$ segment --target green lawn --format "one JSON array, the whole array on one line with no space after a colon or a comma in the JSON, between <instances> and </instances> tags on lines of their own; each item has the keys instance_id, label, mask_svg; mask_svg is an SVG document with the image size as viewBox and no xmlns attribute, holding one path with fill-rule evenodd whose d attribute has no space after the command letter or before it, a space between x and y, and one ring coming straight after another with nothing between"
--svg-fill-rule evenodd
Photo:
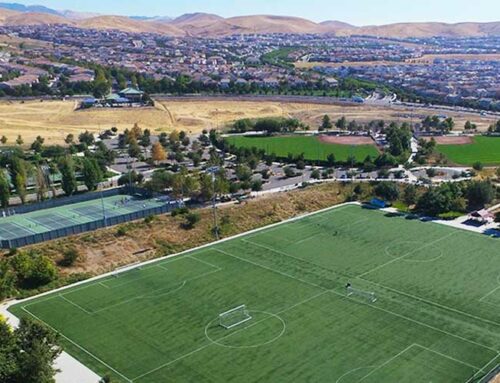
<instances>
[{"instance_id":1,"label":"green lawn","mask_svg":"<svg viewBox=\"0 0 500 383\"><path fill-rule=\"evenodd\" d=\"M485 165L500 165L500 137L475 136L473 144L459 145L438 145L438 151L447 156L453 163L472 166L475 162L479 161Z\"/></svg>"},{"instance_id":2,"label":"green lawn","mask_svg":"<svg viewBox=\"0 0 500 383\"><path fill-rule=\"evenodd\" d=\"M230 144L240 147L264 149L267 154L274 154L281 158L287 157L289 153L296 155L304 153L306 160L326 160L327 156L332 153L335 155L337 161L346 161L350 154L354 155L358 161L362 161L369 155L374 158L378 156L378 152L375 145L361 145L357 146L323 143L315 136L290 136L260 137L230 136L227 139Z\"/></svg>"},{"instance_id":3,"label":"green lawn","mask_svg":"<svg viewBox=\"0 0 500 383\"><path fill-rule=\"evenodd\" d=\"M146 383L181 382L255 382L422 383L475 382L500 361L500 242L496 239L436 224L387 216L383 213L349 205L313 215L152 264L112 277L107 277L16 305L10 309L17 315L37 317L61 333L67 350L98 373L110 373L120 382ZM250 310L251 320L230 330L218 326L218 314L243 303ZM360 295L347 296L345 286L348 281L357 289L375 293L377 301L372 303Z\"/></svg>"}]
</instances>

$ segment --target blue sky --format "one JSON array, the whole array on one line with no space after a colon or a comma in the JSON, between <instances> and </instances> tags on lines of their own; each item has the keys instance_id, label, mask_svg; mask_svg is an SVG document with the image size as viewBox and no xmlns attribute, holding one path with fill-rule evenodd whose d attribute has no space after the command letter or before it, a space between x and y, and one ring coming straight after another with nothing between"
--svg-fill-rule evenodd
<instances>
[{"instance_id":1,"label":"blue sky","mask_svg":"<svg viewBox=\"0 0 500 383\"><path fill-rule=\"evenodd\" d=\"M500 21L500 0L494 0L314 0L34 0L30 1L16 0L24 4L39 4L58 9L64 9L111 14L155 16L178 16L185 13L200 12L215 13L225 17L253 14L266 14L287 15L303 17L316 21L333 20L340 20L357 25L380 24L409 21L440 21L449 22L472 21Z\"/></svg>"}]
</instances>

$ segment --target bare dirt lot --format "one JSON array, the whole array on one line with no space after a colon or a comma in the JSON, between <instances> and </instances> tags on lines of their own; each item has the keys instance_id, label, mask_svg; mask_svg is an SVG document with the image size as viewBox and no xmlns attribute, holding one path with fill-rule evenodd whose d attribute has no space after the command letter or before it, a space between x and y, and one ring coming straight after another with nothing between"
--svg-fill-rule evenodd
<instances>
[{"instance_id":1,"label":"bare dirt lot","mask_svg":"<svg viewBox=\"0 0 500 383\"><path fill-rule=\"evenodd\" d=\"M176 129L196 133L204 129L222 128L236 120L244 118L273 117L295 117L314 128L319 126L324 115L327 114L334 120L344 116L349 120L355 119L359 122L366 122L376 119L383 119L387 121L412 122L419 121L423 116L442 113L436 110L416 109L400 106L387 106L340 104L316 101L308 102L261 100L247 100L219 98L170 99L157 100L155 107L145 108L75 110L76 101L0 101L0 134L8 137L10 145L20 133L27 145L40 135L46 139L46 144L62 143L68 133L77 134L85 130L96 132L115 127L121 130L132 127L135 123L154 132L169 131ZM486 130L495 118L460 112L443 112L455 119L457 129L461 129L466 121L470 120L478 125L480 130Z\"/></svg>"},{"instance_id":2,"label":"bare dirt lot","mask_svg":"<svg viewBox=\"0 0 500 383\"><path fill-rule=\"evenodd\" d=\"M374 143L373 139L369 137L357 136L329 136L323 135L319 137L321 142L333 144L352 145L354 146L359 145L370 145Z\"/></svg>"},{"instance_id":3,"label":"bare dirt lot","mask_svg":"<svg viewBox=\"0 0 500 383\"><path fill-rule=\"evenodd\" d=\"M464 145L473 143L473 141L472 137L467 136L453 137L449 137L439 136L434 138L437 144L442 145Z\"/></svg>"}]
</instances>

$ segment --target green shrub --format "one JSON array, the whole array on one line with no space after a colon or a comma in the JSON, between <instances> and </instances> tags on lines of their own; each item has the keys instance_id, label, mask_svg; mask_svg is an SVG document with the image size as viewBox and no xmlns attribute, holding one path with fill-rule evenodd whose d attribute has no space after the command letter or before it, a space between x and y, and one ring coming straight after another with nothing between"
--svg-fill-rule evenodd
<instances>
[{"instance_id":1,"label":"green shrub","mask_svg":"<svg viewBox=\"0 0 500 383\"><path fill-rule=\"evenodd\" d=\"M150 224L157 218L153 215L150 215L148 216L144 219L144 223L149 225Z\"/></svg>"},{"instance_id":2,"label":"green shrub","mask_svg":"<svg viewBox=\"0 0 500 383\"><path fill-rule=\"evenodd\" d=\"M201 217L199 213L193 212L191 212L186 215L186 221L183 228L190 229L194 228L197 223L201 220Z\"/></svg>"},{"instance_id":3,"label":"green shrub","mask_svg":"<svg viewBox=\"0 0 500 383\"><path fill-rule=\"evenodd\" d=\"M483 170L484 166L480 161L478 161L473 164L473 169L477 170L475 171L479 171Z\"/></svg>"},{"instance_id":4,"label":"green shrub","mask_svg":"<svg viewBox=\"0 0 500 383\"><path fill-rule=\"evenodd\" d=\"M75 264L76 261L80 258L80 254L77 249L73 248L70 248L63 253L63 257L64 258L59 261L59 265L63 267L69 267Z\"/></svg>"},{"instance_id":5,"label":"green shrub","mask_svg":"<svg viewBox=\"0 0 500 383\"><path fill-rule=\"evenodd\" d=\"M125 236L127 234L128 230L129 229L125 226L119 226L116 232L116 236L121 237Z\"/></svg>"}]
</instances>

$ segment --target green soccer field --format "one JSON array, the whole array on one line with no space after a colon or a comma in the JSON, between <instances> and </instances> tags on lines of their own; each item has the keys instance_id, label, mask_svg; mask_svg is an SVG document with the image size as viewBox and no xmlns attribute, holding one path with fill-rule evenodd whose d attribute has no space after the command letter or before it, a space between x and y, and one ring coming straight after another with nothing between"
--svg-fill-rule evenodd
<instances>
[{"instance_id":1,"label":"green soccer field","mask_svg":"<svg viewBox=\"0 0 500 383\"><path fill-rule=\"evenodd\" d=\"M500 240L436 224L391 216L355 205L346 205L252 233L120 274L103 278L13 306L11 310L15 315L36 317L61 333L67 351L100 374L110 373L120 382L146 383L181 382L263 382L408 383L477 382L500 361ZM253 319L229 330L219 326L219 314L244 303ZM345 286L349 281L358 294L348 295ZM373 292L377 300L372 303L362 292Z\"/></svg>"},{"instance_id":2,"label":"green soccer field","mask_svg":"<svg viewBox=\"0 0 500 383\"><path fill-rule=\"evenodd\" d=\"M320 160L325 161L329 154L334 154L337 161L346 161L350 155L356 156L357 161L361 162L369 155L375 158L380 154L374 145L347 145L327 143L321 142L318 137L310 136L290 136L260 137L232 136L226 138L229 143L239 147L251 148L254 147L265 150L267 154L274 154L280 158L286 158L290 152L295 156L299 155L303 153L306 160Z\"/></svg>"},{"instance_id":3,"label":"green soccer field","mask_svg":"<svg viewBox=\"0 0 500 383\"><path fill-rule=\"evenodd\" d=\"M472 144L458 145L438 145L437 149L453 162L453 163L470 166L479 161L485 165L500 165L500 137L475 136Z\"/></svg>"}]
</instances>

